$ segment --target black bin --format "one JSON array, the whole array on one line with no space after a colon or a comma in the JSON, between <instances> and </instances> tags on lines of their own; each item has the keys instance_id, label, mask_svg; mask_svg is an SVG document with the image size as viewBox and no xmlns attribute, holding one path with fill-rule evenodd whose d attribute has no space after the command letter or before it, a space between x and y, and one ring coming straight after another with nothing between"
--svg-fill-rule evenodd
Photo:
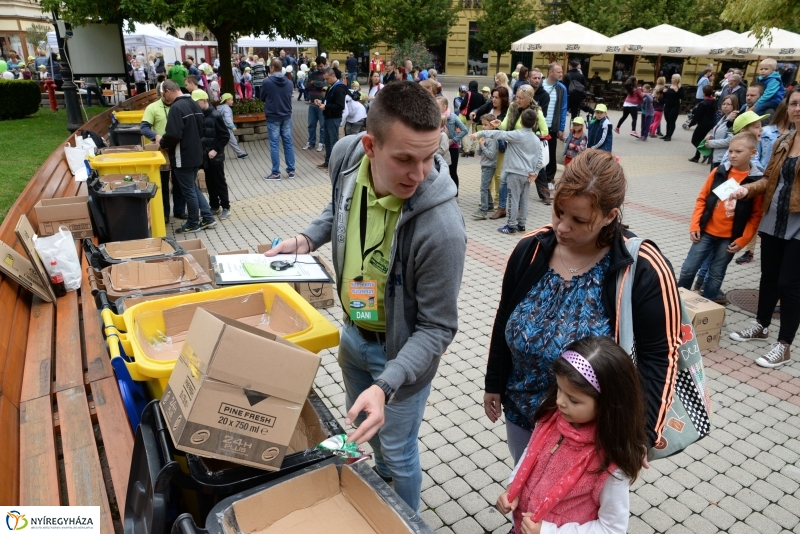
<instances>
[{"instance_id":1,"label":"black bin","mask_svg":"<svg viewBox=\"0 0 800 534\"><path fill-rule=\"evenodd\" d=\"M158 187L153 182L122 182L104 183L95 181L89 184L90 200L94 200L95 210L99 210L105 223L106 235L104 241L122 241L147 238L151 237L151 231L149 207L149 201L155 197Z\"/></svg>"},{"instance_id":2,"label":"black bin","mask_svg":"<svg viewBox=\"0 0 800 534\"><path fill-rule=\"evenodd\" d=\"M221 461L201 458L175 449L156 399L149 403L141 415L141 422L136 433L124 514L124 533L129 534L145 532L149 534L169 533L176 516L190 511L198 523L204 522L211 509L221 500L231 495L271 481L331 458L332 454L312 448L285 455L280 471L268 471ZM325 437L344 433L344 431L316 393L312 389L305 407L310 406L318 419ZM181 464L188 466L188 472L182 468Z\"/></svg>"},{"instance_id":3,"label":"black bin","mask_svg":"<svg viewBox=\"0 0 800 534\"><path fill-rule=\"evenodd\" d=\"M109 128L109 135L112 146L142 145L142 134L140 125L136 124L116 124Z\"/></svg>"}]
</instances>

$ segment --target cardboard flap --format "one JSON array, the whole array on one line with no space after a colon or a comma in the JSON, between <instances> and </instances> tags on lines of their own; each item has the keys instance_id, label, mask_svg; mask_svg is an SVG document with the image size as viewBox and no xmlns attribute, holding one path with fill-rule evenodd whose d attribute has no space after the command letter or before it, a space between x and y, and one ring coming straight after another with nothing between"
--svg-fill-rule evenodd
<instances>
[{"instance_id":1,"label":"cardboard flap","mask_svg":"<svg viewBox=\"0 0 800 534\"><path fill-rule=\"evenodd\" d=\"M11 247L0 241L0 272L4 273L21 285L46 302L56 303L56 301L48 289L49 285L44 286L40 276L34 268L30 261Z\"/></svg>"},{"instance_id":2,"label":"cardboard flap","mask_svg":"<svg viewBox=\"0 0 800 534\"><path fill-rule=\"evenodd\" d=\"M253 293L245 295L231 297L224 299L200 302L183 305L163 311L167 337L178 333L188 331L197 309L200 308L227 317L233 318L254 316L266 313L262 293Z\"/></svg>"},{"instance_id":3,"label":"cardboard flap","mask_svg":"<svg viewBox=\"0 0 800 534\"><path fill-rule=\"evenodd\" d=\"M143 261L134 261L112 265L110 269L110 277L113 290L124 291L145 288L156 287L184 282L190 282L198 277L198 273L186 257L159 260Z\"/></svg>"},{"instance_id":4,"label":"cardboard flap","mask_svg":"<svg viewBox=\"0 0 800 534\"><path fill-rule=\"evenodd\" d=\"M361 515L378 534L408 534L409 528L400 516L392 507L387 505L375 491L349 467L345 465L341 471L341 486L342 492L347 498L349 502ZM397 496L398 502L401 497Z\"/></svg>"},{"instance_id":5,"label":"cardboard flap","mask_svg":"<svg viewBox=\"0 0 800 534\"><path fill-rule=\"evenodd\" d=\"M26 252L33 267L40 279L42 287L46 290L50 298L48 302L56 302L57 300L51 285L49 281L49 277L45 267L35 249L34 238L35 232L26 215L22 214L15 229L15 233Z\"/></svg>"},{"instance_id":6,"label":"cardboard flap","mask_svg":"<svg viewBox=\"0 0 800 534\"><path fill-rule=\"evenodd\" d=\"M232 506L240 531L249 533L262 531L268 528L276 522L292 512L309 508L340 493L339 475L335 465L329 465L324 468L316 470L303 476L296 477L242 500L234 502ZM324 526L317 524L317 532L328 530Z\"/></svg>"},{"instance_id":7,"label":"cardboard flap","mask_svg":"<svg viewBox=\"0 0 800 534\"><path fill-rule=\"evenodd\" d=\"M163 239L159 238L149 238L127 241L106 243L104 246L108 256L114 259L128 259L151 256L173 254L175 250L170 243Z\"/></svg>"}]
</instances>

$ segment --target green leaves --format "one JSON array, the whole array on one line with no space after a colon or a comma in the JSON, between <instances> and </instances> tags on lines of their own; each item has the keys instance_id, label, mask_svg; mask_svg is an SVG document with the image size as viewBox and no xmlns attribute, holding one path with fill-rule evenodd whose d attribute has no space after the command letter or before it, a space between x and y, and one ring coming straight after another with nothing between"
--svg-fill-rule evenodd
<instances>
[{"instance_id":1,"label":"green leaves","mask_svg":"<svg viewBox=\"0 0 800 534\"><path fill-rule=\"evenodd\" d=\"M532 0L482 0L483 11L477 20L479 30L476 38L482 42L485 49L495 52L498 56L498 70L499 68L499 55L510 51L512 43L524 36L525 30L534 24L534 15L535 5Z\"/></svg>"}]
</instances>

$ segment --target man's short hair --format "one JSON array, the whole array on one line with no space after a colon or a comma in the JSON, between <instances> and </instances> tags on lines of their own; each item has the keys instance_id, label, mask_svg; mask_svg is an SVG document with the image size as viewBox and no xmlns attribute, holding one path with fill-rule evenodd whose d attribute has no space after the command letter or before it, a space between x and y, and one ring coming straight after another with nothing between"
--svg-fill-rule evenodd
<instances>
[{"instance_id":1,"label":"man's short hair","mask_svg":"<svg viewBox=\"0 0 800 534\"><path fill-rule=\"evenodd\" d=\"M552 62L554 63L550 63L548 67L548 74L553 71L556 67L560 66L560 64L556 62Z\"/></svg>"},{"instance_id":2,"label":"man's short hair","mask_svg":"<svg viewBox=\"0 0 800 534\"><path fill-rule=\"evenodd\" d=\"M173 80L165 80L162 85L162 92L165 91L180 91L180 88L178 84Z\"/></svg>"},{"instance_id":3,"label":"man's short hair","mask_svg":"<svg viewBox=\"0 0 800 534\"><path fill-rule=\"evenodd\" d=\"M441 113L436 101L429 92L416 83L402 81L387 85L378 92L370 107L367 131L375 138L377 144L380 145L387 139L388 133L397 121L417 132L439 131L441 127Z\"/></svg>"},{"instance_id":4,"label":"man's short hair","mask_svg":"<svg viewBox=\"0 0 800 534\"><path fill-rule=\"evenodd\" d=\"M326 68L323 73L326 75L337 77L335 71L331 68Z\"/></svg>"},{"instance_id":5,"label":"man's short hair","mask_svg":"<svg viewBox=\"0 0 800 534\"><path fill-rule=\"evenodd\" d=\"M543 74L541 70L537 68L532 68L529 72L529 76L534 73L536 73Z\"/></svg>"},{"instance_id":6,"label":"man's short hair","mask_svg":"<svg viewBox=\"0 0 800 534\"><path fill-rule=\"evenodd\" d=\"M449 108L449 102L446 96L440 95L436 96L435 100L443 109L448 110Z\"/></svg>"},{"instance_id":7,"label":"man's short hair","mask_svg":"<svg viewBox=\"0 0 800 534\"><path fill-rule=\"evenodd\" d=\"M276 58L270 62L270 68L274 71L281 71L283 67L283 64L280 59Z\"/></svg>"},{"instance_id":8,"label":"man's short hair","mask_svg":"<svg viewBox=\"0 0 800 534\"><path fill-rule=\"evenodd\" d=\"M491 113L486 113L480 117L480 121L482 122L486 121L490 123L496 119L495 115Z\"/></svg>"},{"instance_id":9,"label":"man's short hair","mask_svg":"<svg viewBox=\"0 0 800 534\"><path fill-rule=\"evenodd\" d=\"M524 128L533 128L537 121L537 112L532 109L528 108L522 112L521 117L521 123Z\"/></svg>"},{"instance_id":10,"label":"man's short hair","mask_svg":"<svg viewBox=\"0 0 800 534\"><path fill-rule=\"evenodd\" d=\"M736 81L741 82L742 78L742 76L736 73L734 73L729 76L729 81Z\"/></svg>"},{"instance_id":11,"label":"man's short hair","mask_svg":"<svg viewBox=\"0 0 800 534\"><path fill-rule=\"evenodd\" d=\"M572 68L577 68L581 63L579 60L575 59L574 59L569 62L569 66Z\"/></svg>"},{"instance_id":12,"label":"man's short hair","mask_svg":"<svg viewBox=\"0 0 800 534\"><path fill-rule=\"evenodd\" d=\"M327 59L325 56L319 55L316 59L315 61L317 65L324 64L322 65L327 64Z\"/></svg>"},{"instance_id":13,"label":"man's short hair","mask_svg":"<svg viewBox=\"0 0 800 534\"><path fill-rule=\"evenodd\" d=\"M759 82L755 82L755 83L750 84L748 89L751 88L756 88L759 92L759 94L763 95L765 89L765 85L764 84Z\"/></svg>"},{"instance_id":14,"label":"man's short hair","mask_svg":"<svg viewBox=\"0 0 800 534\"><path fill-rule=\"evenodd\" d=\"M198 80L197 76L193 75L186 76L185 83L192 83L190 84L198 85Z\"/></svg>"},{"instance_id":15,"label":"man's short hair","mask_svg":"<svg viewBox=\"0 0 800 534\"><path fill-rule=\"evenodd\" d=\"M731 138L730 143L731 145L735 142L742 142L746 144L751 150L756 150L758 146L759 142L757 137L753 133L745 131L743 131L736 134Z\"/></svg>"}]
</instances>

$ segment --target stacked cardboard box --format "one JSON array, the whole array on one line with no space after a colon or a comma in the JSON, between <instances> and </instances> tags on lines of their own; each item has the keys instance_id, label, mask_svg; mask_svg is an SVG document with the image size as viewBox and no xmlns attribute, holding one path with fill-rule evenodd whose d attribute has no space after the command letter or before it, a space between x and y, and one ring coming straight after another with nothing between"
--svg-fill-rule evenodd
<instances>
[{"instance_id":1,"label":"stacked cardboard box","mask_svg":"<svg viewBox=\"0 0 800 534\"><path fill-rule=\"evenodd\" d=\"M725 308L689 290L681 288L679 289L681 298L692 323L699 346L700 350L706 350L716 346L719 344L721 329L725 319Z\"/></svg>"}]
</instances>

